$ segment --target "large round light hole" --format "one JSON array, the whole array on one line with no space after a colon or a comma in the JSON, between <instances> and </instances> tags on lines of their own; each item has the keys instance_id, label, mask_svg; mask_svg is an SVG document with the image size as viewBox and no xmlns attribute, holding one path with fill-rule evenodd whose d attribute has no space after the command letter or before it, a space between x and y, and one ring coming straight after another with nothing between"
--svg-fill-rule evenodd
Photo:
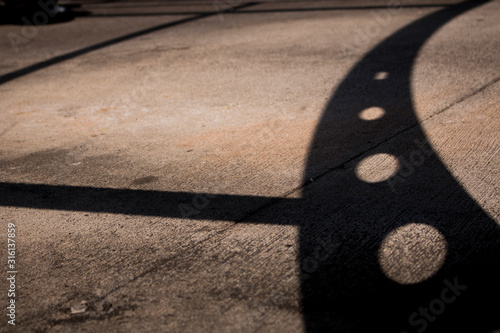
<instances>
[{"instance_id":1,"label":"large round light hole","mask_svg":"<svg viewBox=\"0 0 500 333\"><path fill-rule=\"evenodd\" d=\"M387 277L401 284L415 284L426 280L435 274L441 267L444 262L447 252L447 243L443 235L435 228L426 224L416 223L412 223L398 228L388 234L382 243L379 252L379 263L382 270Z\"/></svg>"}]
</instances>

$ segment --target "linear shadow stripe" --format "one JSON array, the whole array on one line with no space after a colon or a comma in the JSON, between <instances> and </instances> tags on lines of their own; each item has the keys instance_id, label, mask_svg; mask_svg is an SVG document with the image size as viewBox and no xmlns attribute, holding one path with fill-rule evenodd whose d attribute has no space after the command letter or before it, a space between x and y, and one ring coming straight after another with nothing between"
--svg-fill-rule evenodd
<instances>
[{"instance_id":1,"label":"linear shadow stripe","mask_svg":"<svg viewBox=\"0 0 500 333\"><path fill-rule=\"evenodd\" d=\"M336 11L346 11L371 10L386 9L390 6L386 5L384 6L337 6L327 7L305 8L285 8L273 9L256 9L241 11L233 11L227 13L229 14L258 14L275 13L298 12ZM91 18L114 17L130 17L153 16L184 15L193 15L208 14L208 12L184 11L175 12L174 10L170 12L155 12L133 13L119 13L115 14L111 13L107 14L92 14L85 17ZM406 9L419 8L439 8L449 6L449 4L443 3L437 3L433 4L411 5L406 5L402 4L396 8Z\"/></svg>"},{"instance_id":2,"label":"linear shadow stripe","mask_svg":"<svg viewBox=\"0 0 500 333\"><path fill-rule=\"evenodd\" d=\"M275 197L233 195L201 193L177 192L86 187L80 186L63 186L39 184L5 183L0 183L0 206L9 207L22 207L26 208L92 212L163 217L180 218L203 220L245 221L259 223L266 223L266 221L260 221L255 211L279 201L291 201L295 202L300 200Z\"/></svg>"},{"instance_id":3,"label":"linear shadow stripe","mask_svg":"<svg viewBox=\"0 0 500 333\"><path fill-rule=\"evenodd\" d=\"M94 51L139 37L161 30L169 28L218 14L218 12L211 12L207 13L202 13L198 15L159 25L132 33L99 43L71 52L42 61L21 69L0 76L0 85L24 76L38 71L63 62ZM259 3L251 2L233 8L232 10L236 10L256 5Z\"/></svg>"}]
</instances>

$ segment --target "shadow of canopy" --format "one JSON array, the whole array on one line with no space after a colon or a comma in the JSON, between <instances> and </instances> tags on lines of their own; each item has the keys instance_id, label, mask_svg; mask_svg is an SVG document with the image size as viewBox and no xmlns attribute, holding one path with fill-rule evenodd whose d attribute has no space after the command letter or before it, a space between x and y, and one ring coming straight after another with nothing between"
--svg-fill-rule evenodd
<instances>
[{"instance_id":1,"label":"shadow of canopy","mask_svg":"<svg viewBox=\"0 0 500 333\"><path fill-rule=\"evenodd\" d=\"M338 87L325 109L311 145L300 199L251 196L217 195L205 193L171 192L28 184L0 183L0 205L5 206L200 219L211 219L284 225L289 223L285 216L298 216L300 231L300 263L315 253L318 239L334 244L335 253L316 263L315 269L301 273L302 308L307 332L339 331L344 332L370 331L375 327L386 333L424 326L423 322L409 322L410 315L442 293L444 281L467 286L467 292L436 321L428 320L428 331L463 330L464 325L475 321L474 332L488 332L498 327L497 309L489 306L500 294L497 282L500 276L495 258L500 252L500 232L498 226L460 186L432 150L415 114L410 86L413 63L424 42L449 21L488 1L468 1L430 14L401 29L380 43L357 63ZM429 234L425 230L435 231L440 242L428 243L428 248L446 249L445 257L433 271L420 280L409 282L383 270L381 247L393 231L416 224L425 243ZM367 181L357 171L361 161L384 154L397 160L416 151L421 151L426 160L405 177L401 167L382 180ZM30 73L92 51L142 35L211 15L205 14L151 28L60 56L0 77L1 84ZM188 216L179 211L179 205L192 200L193 196L211 197L211 205L199 214ZM381 116L368 119L359 116L365 111L374 108L381 110ZM325 181L311 183L311 178ZM398 145L391 143L397 137Z\"/></svg>"}]
</instances>

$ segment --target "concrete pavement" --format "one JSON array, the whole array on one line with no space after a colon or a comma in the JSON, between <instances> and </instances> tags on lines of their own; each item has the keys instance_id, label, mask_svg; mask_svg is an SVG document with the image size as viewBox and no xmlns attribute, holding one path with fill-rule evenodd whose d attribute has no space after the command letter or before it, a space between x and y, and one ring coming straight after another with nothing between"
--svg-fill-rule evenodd
<instances>
[{"instance_id":1,"label":"concrete pavement","mask_svg":"<svg viewBox=\"0 0 500 333\"><path fill-rule=\"evenodd\" d=\"M373 329L389 332L458 331L492 332L500 327L498 318L499 274L496 256L500 253L499 154L499 1L455 5L455 1L390 2L360 1L259 2L165 1L137 2L72 1L76 18L68 22L30 27L11 24L0 25L2 59L0 70L1 145L0 149L2 244L7 249L8 222L16 225L16 326L9 325L4 315L1 331L94 332L363 332ZM217 13L220 6L242 8ZM9 290L8 280L2 280L2 292ZM14 33L25 40L13 44Z\"/></svg>"}]
</instances>

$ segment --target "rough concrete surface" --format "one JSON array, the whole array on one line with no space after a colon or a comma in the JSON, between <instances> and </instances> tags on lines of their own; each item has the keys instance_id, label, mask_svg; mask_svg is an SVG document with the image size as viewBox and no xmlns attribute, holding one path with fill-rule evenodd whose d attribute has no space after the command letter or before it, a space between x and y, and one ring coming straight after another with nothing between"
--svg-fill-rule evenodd
<instances>
[{"instance_id":1,"label":"rough concrete surface","mask_svg":"<svg viewBox=\"0 0 500 333\"><path fill-rule=\"evenodd\" d=\"M70 11L63 21L31 26L13 18L10 10L0 5L0 241L2 260L0 332L495 332L499 330L500 180L500 1L360 0L283 1L269 0L253 2L216 0L96 1L62 1ZM7 296L10 287L7 238L15 241L15 297ZM15 299L15 327L9 323L7 306ZM15 238L9 236L9 224L15 224Z\"/></svg>"}]
</instances>

